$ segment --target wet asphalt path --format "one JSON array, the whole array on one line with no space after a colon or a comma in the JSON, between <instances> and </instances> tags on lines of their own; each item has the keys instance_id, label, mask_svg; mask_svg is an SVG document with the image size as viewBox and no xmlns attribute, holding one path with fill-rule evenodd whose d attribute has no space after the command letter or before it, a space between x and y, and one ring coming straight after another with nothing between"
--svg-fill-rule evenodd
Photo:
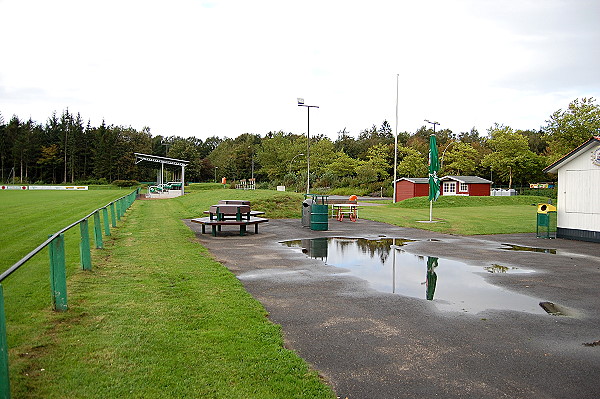
<instances>
[{"instance_id":1,"label":"wet asphalt path","mask_svg":"<svg viewBox=\"0 0 600 399\"><path fill-rule=\"evenodd\" d=\"M273 322L282 326L286 344L312 365L334 389L339 398L407 398L430 397L455 398L600 398L600 346L586 346L582 344L600 340L600 244L575 241L537 239L531 234L463 237L405 228L364 220L356 222L329 220L329 231L317 232L300 226L300 220L291 220L273 220L260 226L260 233L239 237L236 227L227 227L221 236L202 235L199 224L186 223L195 231L200 242L221 262L239 278L249 293L265 306ZM382 236L417 240L401 248L413 254L459 260L476 265L498 264L536 270L530 274L489 275L494 284L515 292L540 298L560 305L570 316L537 315L510 311L487 311L474 314L465 311L441 312L432 301L375 291L366 282L320 260L309 258L280 244L284 240L333 236L375 238ZM558 254L499 250L501 243L558 249Z\"/></svg>"}]
</instances>

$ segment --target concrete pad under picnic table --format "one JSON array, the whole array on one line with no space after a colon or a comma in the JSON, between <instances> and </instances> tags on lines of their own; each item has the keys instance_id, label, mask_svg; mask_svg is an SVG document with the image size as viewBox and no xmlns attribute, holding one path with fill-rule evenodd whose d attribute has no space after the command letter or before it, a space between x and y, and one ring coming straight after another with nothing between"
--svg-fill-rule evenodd
<instances>
[{"instance_id":1,"label":"concrete pad under picnic table","mask_svg":"<svg viewBox=\"0 0 600 399\"><path fill-rule=\"evenodd\" d=\"M406 398L429 397L456 398L600 398L600 346L592 345L600 339L600 244L558 239L536 239L534 234L519 234L466 237L398 227L362 219L356 222L329 220L329 231L314 231L301 227L300 219L270 220L258 235L213 237L199 234L199 226L186 222L196 233L198 240L242 282L247 291L263 304L273 322L282 326L286 346L295 351L315 368L333 388L339 398ZM376 238L381 236L414 239L403 250L414 254L459 260L474 265L498 264L534 270L534 273L507 275L495 278L493 284L516 294L528 295L555 303L570 312L565 316L498 310L481 312L441 311L434 301L377 291L365 280L353 276L345 270L308 257L281 244L285 240L325 237L353 237ZM554 253L506 250L502 244L559 249Z\"/></svg>"}]
</instances>

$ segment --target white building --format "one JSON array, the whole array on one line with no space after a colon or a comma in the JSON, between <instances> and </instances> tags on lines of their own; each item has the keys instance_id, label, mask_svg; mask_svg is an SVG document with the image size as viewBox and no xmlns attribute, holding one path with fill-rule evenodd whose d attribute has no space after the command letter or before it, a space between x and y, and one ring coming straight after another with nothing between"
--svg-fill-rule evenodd
<instances>
[{"instance_id":1,"label":"white building","mask_svg":"<svg viewBox=\"0 0 600 399\"><path fill-rule=\"evenodd\" d=\"M558 173L557 234L557 238L566 238L587 241L600 242L600 136L592 138L543 170L548 173Z\"/></svg>"}]
</instances>

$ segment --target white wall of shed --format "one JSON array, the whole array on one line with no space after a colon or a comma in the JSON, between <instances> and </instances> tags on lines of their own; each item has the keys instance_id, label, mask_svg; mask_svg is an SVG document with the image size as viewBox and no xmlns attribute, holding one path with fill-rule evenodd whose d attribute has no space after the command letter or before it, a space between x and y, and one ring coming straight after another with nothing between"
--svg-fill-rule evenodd
<instances>
[{"instance_id":1,"label":"white wall of shed","mask_svg":"<svg viewBox=\"0 0 600 399\"><path fill-rule=\"evenodd\" d=\"M558 190L557 227L592 231L600 231L600 166L592 164L592 154L600 145L596 145L589 150L582 153L560 167L558 171Z\"/></svg>"}]
</instances>

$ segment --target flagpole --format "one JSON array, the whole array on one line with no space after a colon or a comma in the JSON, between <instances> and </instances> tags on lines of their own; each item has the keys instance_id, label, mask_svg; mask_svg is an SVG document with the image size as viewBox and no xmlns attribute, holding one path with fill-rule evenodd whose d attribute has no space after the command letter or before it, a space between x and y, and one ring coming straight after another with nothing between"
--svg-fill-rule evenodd
<instances>
[{"instance_id":1,"label":"flagpole","mask_svg":"<svg viewBox=\"0 0 600 399\"><path fill-rule=\"evenodd\" d=\"M430 200L430 217L429 221L432 222L432 210L433 200Z\"/></svg>"},{"instance_id":2,"label":"flagpole","mask_svg":"<svg viewBox=\"0 0 600 399\"><path fill-rule=\"evenodd\" d=\"M435 128L440 122L432 122L426 119L425 118L425 122L433 124L433 134L430 135L429 165L429 189L430 211L430 216L429 223L433 222L432 215L433 201L438 199L439 192L439 180L437 176L437 173L439 169L438 157L437 142L435 134Z\"/></svg>"},{"instance_id":3,"label":"flagpole","mask_svg":"<svg viewBox=\"0 0 600 399\"><path fill-rule=\"evenodd\" d=\"M397 158L398 136L397 138L398 130L398 80L399 74L397 74L396 89L397 89L396 102L395 136L394 159L394 167L393 190L393 203L396 203L396 190L397 168Z\"/></svg>"}]
</instances>

